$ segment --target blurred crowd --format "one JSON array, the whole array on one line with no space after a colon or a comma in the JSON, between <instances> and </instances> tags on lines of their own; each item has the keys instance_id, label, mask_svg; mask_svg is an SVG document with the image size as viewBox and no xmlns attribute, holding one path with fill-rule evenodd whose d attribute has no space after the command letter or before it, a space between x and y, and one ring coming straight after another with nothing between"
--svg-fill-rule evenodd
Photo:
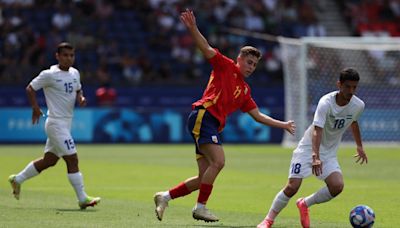
<instances>
[{"instance_id":1,"label":"blurred crowd","mask_svg":"<svg viewBox=\"0 0 400 228\"><path fill-rule=\"evenodd\" d=\"M76 67L80 70L83 84L110 87L149 85L195 85L208 79L210 67L195 47L191 38L179 20L179 14L187 8L194 9L200 30L208 39L210 44L228 56L235 59L239 48L244 45L252 45L262 50L263 58L250 82L267 85L282 84L283 79L279 48L277 43L260 40L228 33L226 28L238 28L246 30L290 37L317 36L326 36L325 28L319 24L316 14L317 8L313 0L180 0L48 0L1 0L0 27L0 84L26 84L42 70L55 63L54 54L56 45L62 41L71 42L76 48ZM398 3L396 12L398 22ZM394 0L389 2L399 3ZM350 1L354 3L361 1Z\"/></svg>"},{"instance_id":2,"label":"blurred crowd","mask_svg":"<svg viewBox=\"0 0 400 228\"><path fill-rule=\"evenodd\" d=\"M62 41L69 41L77 47L75 66L80 70L83 83L96 85L129 86L152 84L169 84L178 85L195 84L208 79L210 66L196 49L190 37L179 20L179 14L187 8L194 9L200 29L209 40L212 46L219 48L223 53L235 59L240 46L248 44L259 47L263 52L264 56L252 80L263 84L282 83L282 71L277 44L230 34L224 29L229 27L292 37L316 35L313 26L317 24L317 20L309 1L285 0L281 1L275 0L212 0L208 1L192 0L179 1L175 0L119 0L115 1L105 0L46 1L42 0L2 0L0 20L0 80L2 84L26 84L42 70L55 63L54 54L56 44Z\"/></svg>"},{"instance_id":3,"label":"blurred crowd","mask_svg":"<svg viewBox=\"0 0 400 228\"><path fill-rule=\"evenodd\" d=\"M400 37L400 0L345 0L338 0L338 1L343 9L347 21L350 25L353 30L354 35L361 36L374 36L378 37L393 36Z\"/></svg>"}]
</instances>

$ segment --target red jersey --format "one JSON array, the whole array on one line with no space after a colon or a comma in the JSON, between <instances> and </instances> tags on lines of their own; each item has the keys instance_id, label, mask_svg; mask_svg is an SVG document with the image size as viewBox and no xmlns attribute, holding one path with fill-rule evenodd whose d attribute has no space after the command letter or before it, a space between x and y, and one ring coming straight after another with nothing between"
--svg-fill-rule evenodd
<instances>
[{"instance_id":1,"label":"red jersey","mask_svg":"<svg viewBox=\"0 0 400 228\"><path fill-rule=\"evenodd\" d=\"M244 77L241 73L233 60L223 55L216 49L216 55L208 60L213 67L208 84L201 99L193 103L191 107L204 106L210 114L211 114L219 121L220 125L218 130L221 132L224 128L227 116L239 109L243 112L247 112L257 107L256 103L251 96L251 90L248 84L245 82Z\"/></svg>"}]
</instances>

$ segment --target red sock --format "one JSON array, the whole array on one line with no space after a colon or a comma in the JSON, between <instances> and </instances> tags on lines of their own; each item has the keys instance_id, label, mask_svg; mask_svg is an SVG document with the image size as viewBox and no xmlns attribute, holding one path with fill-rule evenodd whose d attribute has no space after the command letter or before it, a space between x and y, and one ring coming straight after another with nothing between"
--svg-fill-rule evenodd
<instances>
[{"instance_id":1,"label":"red sock","mask_svg":"<svg viewBox=\"0 0 400 228\"><path fill-rule=\"evenodd\" d=\"M213 186L214 185L210 184L201 183L200 188L199 194L197 202L204 204L206 204L209 197L212 191Z\"/></svg>"},{"instance_id":2,"label":"red sock","mask_svg":"<svg viewBox=\"0 0 400 228\"><path fill-rule=\"evenodd\" d=\"M187 187L184 182L182 182L173 188L169 190L169 191L171 198L172 199L173 199L187 195L191 193L191 192Z\"/></svg>"}]
</instances>

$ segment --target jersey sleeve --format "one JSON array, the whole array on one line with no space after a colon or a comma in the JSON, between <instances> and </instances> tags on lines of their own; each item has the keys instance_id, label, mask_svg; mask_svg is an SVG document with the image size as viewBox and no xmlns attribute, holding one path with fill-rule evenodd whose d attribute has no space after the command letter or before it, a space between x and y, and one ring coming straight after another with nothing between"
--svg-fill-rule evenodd
<instances>
[{"instance_id":1,"label":"jersey sleeve","mask_svg":"<svg viewBox=\"0 0 400 228\"><path fill-rule=\"evenodd\" d=\"M225 66L230 64L234 63L233 60L227 57L220 53L218 49L213 49L216 51L216 55L209 59L209 62L212 66L214 71L218 71L223 70Z\"/></svg>"},{"instance_id":2,"label":"jersey sleeve","mask_svg":"<svg viewBox=\"0 0 400 228\"><path fill-rule=\"evenodd\" d=\"M324 97L319 100L319 101L315 112L313 121L313 125L316 126L323 128L325 124L328 110L329 108L329 104L326 98Z\"/></svg>"},{"instance_id":3,"label":"jersey sleeve","mask_svg":"<svg viewBox=\"0 0 400 228\"><path fill-rule=\"evenodd\" d=\"M31 87L36 91L48 86L50 83L50 79L49 75L51 75L45 71L42 71L41 73L30 82Z\"/></svg>"},{"instance_id":4,"label":"jersey sleeve","mask_svg":"<svg viewBox=\"0 0 400 228\"><path fill-rule=\"evenodd\" d=\"M257 105L253 98L249 96L249 100L248 98L247 100L240 109L241 111L245 113L245 112L249 112L251 110L258 107L257 106Z\"/></svg>"},{"instance_id":5,"label":"jersey sleeve","mask_svg":"<svg viewBox=\"0 0 400 228\"><path fill-rule=\"evenodd\" d=\"M363 102L361 102L359 106L360 106L357 113L354 115L354 121L357 121L363 112L365 107L365 103Z\"/></svg>"}]
</instances>

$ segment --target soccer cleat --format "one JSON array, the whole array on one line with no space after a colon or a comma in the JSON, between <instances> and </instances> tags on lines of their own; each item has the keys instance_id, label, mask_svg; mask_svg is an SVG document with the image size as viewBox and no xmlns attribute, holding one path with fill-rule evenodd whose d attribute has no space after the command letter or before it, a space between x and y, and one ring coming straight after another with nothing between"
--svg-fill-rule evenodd
<instances>
[{"instance_id":1,"label":"soccer cleat","mask_svg":"<svg viewBox=\"0 0 400 228\"><path fill-rule=\"evenodd\" d=\"M301 198L296 201L296 204L299 210L300 215L300 219L302 227L304 228L308 228L310 227L309 210L308 206L307 206L305 201L304 198Z\"/></svg>"},{"instance_id":2,"label":"soccer cleat","mask_svg":"<svg viewBox=\"0 0 400 228\"><path fill-rule=\"evenodd\" d=\"M15 179L16 179L16 175L14 174L12 175L10 175L8 179L9 183L10 183L13 190L13 194L16 199L19 200L21 187L21 184L18 183Z\"/></svg>"},{"instance_id":3,"label":"soccer cleat","mask_svg":"<svg viewBox=\"0 0 400 228\"><path fill-rule=\"evenodd\" d=\"M79 201L79 205L80 209L84 210L85 209L88 207L93 207L98 204L100 203L101 198L99 197L93 197L87 196L85 200L86 201L80 202Z\"/></svg>"},{"instance_id":4,"label":"soccer cleat","mask_svg":"<svg viewBox=\"0 0 400 228\"><path fill-rule=\"evenodd\" d=\"M168 201L162 196L163 192L157 192L154 196L154 200L156 207L155 212L158 220L161 221L163 217L163 214L166 208L167 206L168 208Z\"/></svg>"},{"instance_id":5,"label":"soccer cleat","mask_svg":"<svg viewBox=\"0 0 400 228\"><path fill-rule=\"evenodd\" d=\"M198 220L202 220L206 222L215 222L219 221L219 218L212 214L207 208L203 207L201 208L194 208L192 211L192 215L194 219Z\"/></svg>"},{"instance_id":6,"label":"soccer cleat","mask_svg":"<svg viewBox=\"0 0 400 228\"><path fill-rule=\"evenodd\" d=\"M271 228L274 222L273 220L265 219L256 227L259 228Z\"/></svg>"}]
</instances>

